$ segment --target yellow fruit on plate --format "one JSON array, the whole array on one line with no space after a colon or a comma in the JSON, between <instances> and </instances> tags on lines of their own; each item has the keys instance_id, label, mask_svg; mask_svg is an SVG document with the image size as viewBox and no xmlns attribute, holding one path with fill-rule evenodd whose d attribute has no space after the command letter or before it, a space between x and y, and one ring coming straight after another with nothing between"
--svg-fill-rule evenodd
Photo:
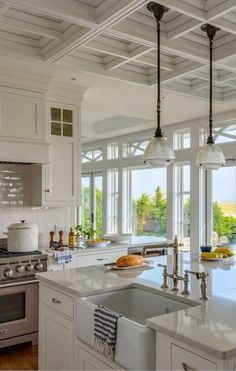
<instances>
[{"instance_id":1,"label":"yellow fruit on plate","mask_svg":"<svg viewBox=\"0 0 236 371\"><path fill-rule=\"evenodd\" d=\"M222 253L224 257L225 258L233 256L233 252L227 247L219 247L214 250L214 252L218 253Z\"/></svg>"}]
</instances>

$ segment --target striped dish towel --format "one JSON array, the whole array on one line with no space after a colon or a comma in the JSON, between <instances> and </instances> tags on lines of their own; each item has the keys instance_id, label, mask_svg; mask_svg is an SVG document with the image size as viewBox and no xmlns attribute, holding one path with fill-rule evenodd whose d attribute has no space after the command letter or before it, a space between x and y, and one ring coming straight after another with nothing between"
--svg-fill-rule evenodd
<instances>
[{"instance_id":1,"label":"striped dish towel","mask_svg":"<svg viewBox=\"0 0 236 371\"><path fill-rule=\"evenodd\" d=\"M121 315L103 306L98 306L94 312L94 349L108 358L108 359L113 360L114 358L114 354L116 342L117 322Z\"/></svg>"},{"instance_id":2,"label":"striped dish towel","mask_svg":"<svg viewBox=\"0 0 236 371\"><path fill-rule=\"evenodd\" d=\"M68 263L72 261L72 252L69 250L66 250L62 251L55 251L54 254L54 258L57 264L63 264Z\"/></svg>"}]
</instances>

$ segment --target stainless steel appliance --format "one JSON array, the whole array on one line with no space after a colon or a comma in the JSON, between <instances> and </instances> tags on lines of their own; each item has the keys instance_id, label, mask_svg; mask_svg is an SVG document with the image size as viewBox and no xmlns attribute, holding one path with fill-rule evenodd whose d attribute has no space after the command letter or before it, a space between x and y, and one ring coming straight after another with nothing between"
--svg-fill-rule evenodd
<instances>
[{"instance_id":1,"label":"stainless steel appliance","mask_svg":"<svg viewBox=\"0 0 236 371\"><path fill-rule=\"evenodd\" d=\"M35 272L42 272L47 270L47 254L43 254L39 251L35 251L30 253L11 253L4 249L0 249L0 348L16 344L30 341L34 344L37 344L38 326L38 281L35 276Z\"/></svg>"}]
</instances>

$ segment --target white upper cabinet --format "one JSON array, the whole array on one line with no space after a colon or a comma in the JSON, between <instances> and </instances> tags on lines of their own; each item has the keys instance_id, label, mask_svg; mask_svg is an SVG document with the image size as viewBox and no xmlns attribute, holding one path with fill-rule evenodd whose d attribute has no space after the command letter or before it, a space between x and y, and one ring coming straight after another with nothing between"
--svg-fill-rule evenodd
<instances>
[{"instance_id":1,"label":"white upper cabinet","mask_svg":"<svg viewBox=\"0 0 236 371\"><path fill-rule=\"evenodd\" d=\"M15 139L31 141L45 141L45 132L44 128L45 118L45 99L43 94L30 91L0 87L0 137L8 139Z\"/></svg>"},{"instance_id":2,"label":"white upper cabinet","mask_svg":"<svg viewBox=\"0 0 236 371\"><path fill-rule=\"evenodd\" d=\"M77 106L73 106L64 104L49 103L48 109L49 111L49 128L51 140L51 160L50 165L46 165L45 170L45 204L49 205L51 204L73 206L78 204L79 200L79 160L80 156L79 151L79 123L77 110L78 110Z\"/></svg>"}]
</instances>

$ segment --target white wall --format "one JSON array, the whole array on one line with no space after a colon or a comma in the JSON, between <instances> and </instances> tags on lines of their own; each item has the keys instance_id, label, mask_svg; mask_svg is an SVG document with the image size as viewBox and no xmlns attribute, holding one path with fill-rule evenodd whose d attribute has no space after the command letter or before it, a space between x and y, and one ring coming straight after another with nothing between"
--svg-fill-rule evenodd
<instances>
[{"instance_id":1,"label":"white wall","mask_svg":"<svg viewBox=\"0 0 236 371\"><path fill-rule=\"evenodd\" d=\"M38 224L39 230L39 247L48 247L49 239L49 232L54 229L55 224L57 227L57 231L62 230L64 231L65 237L64 242L67 243L70 224L70 208L51 208L47 209L43 208L36 208L22 207L16 208L8 207L4 208L0 207L0 238L7 237L2 233L7 231L7 227L12 223L20 222L20 220L24 220ZM58 233L57 238L58 240Z\"/></svg>"}]
</instances>

